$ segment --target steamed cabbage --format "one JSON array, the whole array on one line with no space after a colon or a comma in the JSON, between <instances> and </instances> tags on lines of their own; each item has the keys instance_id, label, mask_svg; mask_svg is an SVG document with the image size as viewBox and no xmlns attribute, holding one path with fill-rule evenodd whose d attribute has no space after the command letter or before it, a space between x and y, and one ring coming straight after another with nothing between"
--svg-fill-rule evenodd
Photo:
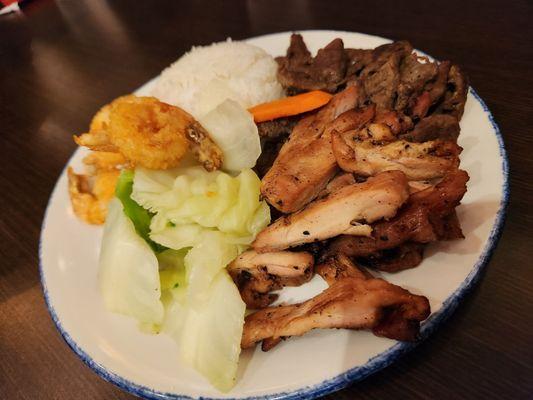
<instances>
[{"instance_id":1,"label":"steamed cabbage","mask_svg":"<svg viewBox=\"0 0 533 400\"><path fill-rule=\"evenodd\" d=\"M216 231L206 231L200 242L190 250L185 258L185 263L188 285L188 290L187 294L188 298L193 304L206 299L206 292L217 274L239 255L240 251L238 246L226 241L223 233Z\"/></svg>"},{"instance_id":2,"label":"steamed cabbage","mask_svg":"<svg viewBox=\"0 0 533 400\"><path fill-rule=\"evenodd\" d=\"M257 233L270 222L270 211L268 205L260 199L260 180L251 169L244 169L237 177L219 171L207 173L202 167L188 166L165 171L137 168L134 174L123 174L120 187L121 203L118 199L112 200L105 228L100 263L100 284L106 306L109 310L132 316L138 320L145 332L164 332L174 338L180 348L184 361L199 371L218 389L226 392L234 385L244 321L245 307L238 290L224 268L251 244Z\"/></svg>"},{"instance_id":3,"label":"steamed cabbage","mask_svg":"<svg viewBox=\"0 0 533 400\"><path fill-rule=\"evenodd\" d=\"M183 247L190 247L188 239L194 241L201 240L202 232L209 229L240 237L247 237L249 244L258 231L265 227L270 221L269 209L266 203L260 200L260 180L252 170L246 168L237 177L221 172L207 172L201 167L188 167L165 171L159 171L137 168L133 185L132 199L155 214L150 225L150 236L152 240L171 248L178 250Z\"/></svg>"},{"instance_id":4,"label":"steamed cabbage","mask_svg":"<svg viewBox=\"0 0 533 400\"><path fill-rule=\"evenodd\" d=\"M241 348L240 344L243 330L244 317L246 308L238 290L226 270L222 269L218 272L209 288L205 292L206 299L197 307L188 307L179 340L184 360L195 368L206 377L217 388L222 391L227 391L232 388L235 383L238 363Z\"/></svg>"},{"instance_id":5,"label":"steamed cabbage","mask_svg":"<svg viewBox=\"0 0 533 400\"><path fill-rule=\"evenodd\" d=\"M158 254L157 257L159 265L159 274L161 289L162 292L168 289L173 289L179 287L185 287L186 285L185 256L187 255L188 249L183 249L179 251L169 249Z\"/></svg>"},{"instance_id":6,"label":"steamed cabbage","mask_svg":"<svg viewBox=\"0 0 533 400\"><path fill-rule=\"evenodd\" d=\"M199 119L202 126L207 129L211 137L221 149L224 157L223 164L223 168L228 171L240 171L247 168L252 168L255 164L261 153L261 149L260 140L257 127L251 114L237 102L229 98L223 102Z\"/></svg>"},{"instance_id":7,"label":"steamed cabbage","mask_svg":"<svg viewBox=\"0 0 533 400\"><path fill-rule=\"evenodd\" d=\"M137 232L152 248L156 252L164 251L164 247L152 241L149 237L150 225L152 218L152 214L131 199L134 173L132 170L123 170L120 175L116 185L115 194L122 204L124 213L132 222Z\"/></svg>"},{"instance_id":8,"label":"steamed cabbage","mask_svg":"<svg viewBox=\"0 0 533 400\"><path fill-rule=\"evenodd\" d=\"M152 220L150 238L158 244L176 250L191 248L185 258L188 287L187 295L190 301L199 301L217 273L239 254L246 249L257 233L270 222L270 214L268 206L264 201L260 201L260 181L256 174L250 169L243 170L237 177L221 172L206 172L203 168L194 166L168 171L159 171L137 168L133 186L132 198L155 214Z\"/></svg>"},{"instance_id":9,"label":"steamed cabbage","mask_svg":"<svg viewBox=\"0 0 533 400\"><path fill-rule=\"evenodd\" d=\"M130 316L145 324L160 324L163 320L163 305L160 300L161 292L158 261L150 246L138 235L131 220L124 214L122 206L117 198L110 202L105 225L99 262L99 283L105 306L108 310Z\"/></svg>"},{"instance_id":10,"label":"steamed cabbage","mask_svg":"<svg viewBox=\"0 0 533 400\"><path fill-rule=\"evenodd\" d=\"M205 300L200 303L192 303L187 301L186 288L178 287L163 292L163 301L165 305L165 319L162 325L162 332L173 338L179 346L183 360L192 366L208 379L213 386L220 390L225 392L231 389L235 383L239 357L241 350L240 344L242 335L244 318L246 307L241 298L240 294L226 270L222 269L218 273L205 293Z\"/></svg>"}]
</instances>

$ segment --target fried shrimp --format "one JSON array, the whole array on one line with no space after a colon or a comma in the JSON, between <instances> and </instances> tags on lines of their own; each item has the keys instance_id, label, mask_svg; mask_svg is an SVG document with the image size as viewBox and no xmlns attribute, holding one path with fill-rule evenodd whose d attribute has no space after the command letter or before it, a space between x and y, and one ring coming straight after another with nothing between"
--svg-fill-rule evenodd
<instances>
[{"instance_id":1,"label":"fried shrimp","mask_svg":"<svg viewBox=\"0 0 533 400\"><path fill-rule=\"evenodd\" d=\"M74 141L80 146L87 147L95 151L114 152L118 152L118 149L111 142L108 134L108 130L110 119L110 112L113 105L121 101L127 100L131 96L124 96L118 98L111 103L104 106L96 113L91 122L89 132L78 136L73 136Z\"/></svg>"},{"instance_id":2,"label":"fried shrimp","mask_svg":"<svg viewBox=\"0 0 533 400\"><path fill-rule=\"evenodd\" d=\"M121 169L130 166L122 154L110 152L97 151L91 153L84 157L83 162L87 167L87 174L76 174L70 166L67 171L69 192L74 213L81 219L92 224L100 224L104 223L107 212L107 207L109 202L114 196L115 188Z\"/></svg>"},{"instance_id":3,"label":"fried shrimp","mask_svg":"<svg viewBox=\"0 0 533 400\"><path fill-rule=\"evenodd\" d=\"M189 144L185 134L188 126L191 122L189 116L178 109L160 102L153 98L132 98L116 104L111 111L108 133L111 141L128 160L137 165L152 169L167 169L177 166L182 158L188 150Z\"/></svg>"},{"instance_id":4,"label":"fried shrimp","mask_svg":"<svg viewBox=\"0 0 533 400\"><path fill-rule=\"evenodd\" d=\"M129 163L152 169L166 169L178 166L185 153L190 150L208 171L217 170L222 164L222 152L209 136L208 132L189 114L180 108L161 102L152 97L137 97L133 95L127 95L119 98L102 108L94 117L89 132L74 138L77 144L98 151L119 152Z\"/></svg>"},{"instance_id":5,"label":"fried shrimp","mask_svg":"<svg viewBox=\"0 0 533 400\"><path fill-rule=\"evenodd\" d=\"M92 176L79 174L74 173L73 169L70 166L67 170L69 194L74 212L79 218L90 224L104 224L107 212L108 204L114 195L116 183L119 177L120 171L116 169L99 171L96 175Z\"/></svg>"},{"instance_id":6,"label":"fried shrimp","mask_svg":"<svg viewBox=\"0 0 533 400\"><path fill-rule=\"evenodd\" d=\"M128 165L126 158L120 153L108 152L100 151L92 152L83 159L83 163L88 166L93 168L97 171L108 170L114 170L119 169L123 166Z\"/></svg>"}]
</instances>

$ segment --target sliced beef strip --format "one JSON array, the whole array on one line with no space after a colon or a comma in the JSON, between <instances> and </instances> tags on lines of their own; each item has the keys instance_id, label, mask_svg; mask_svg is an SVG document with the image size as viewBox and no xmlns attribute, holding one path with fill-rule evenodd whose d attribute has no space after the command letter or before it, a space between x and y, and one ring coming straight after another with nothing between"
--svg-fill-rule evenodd
<instances>
[{"instance_id":1,"label":"sliced beef strip","mask_svg":"<svg viewBox=\"0 0 533 400\"><path fill-rule=\"evenodd\" d=\"M283 87L290 91L294 91L297 92L305 89L299 85L307 86L312 84L308 71L312 61L312 57L301 35L297 34L291 35L290 44L284 57L277 57L278 69L277 75L279 80Z\"/></svg>"},{"instance_id":2,"label":"sliced beef strip","mask_svg":"<svg viewBox=\"0 0 533 400\"><path fill-rule=\"evenodd\" d=\"M415 54L411 54L403 58L400 67L400 83L398 87L397 97L395 107L396 110L402 111L415 102L416 98L420 93L426 84L428 82L434 79L437 74L438 67L436 63L429 62L426 57L422 59ZM425 60L424 64L420 60Z\"/></svg>"},{"instance_id":3,"label":"sliced beef strip","mask_svg":"<svg viewBox=\"0 0 533 400\"><path fill-rule=\"evenodd\" d=\"M339 85L343 83L345 78L348 64L348 58L344 50L344 45L342 39L336 38L324 48L318 51L313 63L314 75L320 77L324 84L323 90L331 92L335 92Z\"/></svg>"},{"instance_id":4,"label":"sliced beef strip","mask_svg":"<svg viewBox=\"0 0 533 400\"><path fill-rule=\"evenodd\" d=\"M309 90L322 90L334 93L341 84L345 83L346 72L348 65L348 58L344 50L344 46L341 39L335 39L325 47L318 52L315 58L312 57L305 44L301 35L294 33L291 37L291 42L285 57L280 57L276 58L278 65L278 79L282 85L291 94Z\"/></svg>"},{"instance_id":5,"label":"sliced beef strip","mask_svg":"<svg viewBox=\"0 0 533 400\"><path fill-rule=\"evenodd\" d=\"M277 60L279 65L282 62L288 67L292 70L297 72L300 71L305 72L306 68L311 64L312 60L312 56L307 47L304 41L302 36L298 34L292 34L291 37L289 46L285 57L278 57Z\"/></svg>"},{"instance_id":6,"label":"sliced beef strip","mask_svg":"<svg viewBox=\"0 0 533 400\"><path fill-rule=\"evenodd\" d=\"M389 58L392 54L399 53L402 58L412 53L413 49L412 45L407 41L398 41L391 43L387 44L376 47L373 51L373 63L382 63Z\"/></svg>"},{"instance_id":7,"label":"sliced beef strip","mask_svg":"<svg viewBox=\"0 0 533 400\"><path fill-rule=\"evenodd\" d=\"M451 61L442 61L438 66L436 78L431 82L427 84L424 90L428 92L431 103L432 104L436 103L444 94L446 90L446 87L451 64Z\"/></svg>"},{"instance_id":8,"label":"sliced beef strip","mask_svg":"<svg viewBox=\"0 0 533 400\"><path fill-rule=\"evenodd\" d=\"M298 116L281 118L271 121L262 122L257 124L259 135L261 139L261 145L262 151L254 169L260 179L266 174L271 167L285 141L287 140L294 127L302 117L302 115Z\"/></svg>"},{"instance_id":9,"label":"sliced beef strip","mask_svg":"<svg viewBox=\"0 0 533 400\"><path fill-rule=\"evenodd\" d=\"M348 79L354 77L359 76L364 67L371 63L373 58L373 49L345 49L345 52L348 59L348 66L346 75Z\"/></svg>"},{"instance_id":10,"label":"sliced beef strip","mask_svg":"<svg viewBox=\"0 0 533 400\"><path fill-rule=\"evenodd\" d=\"M283 138L289 135L294 127L301 118L301 116L291 117L281 118L270 121L262 122L257 124L258 131L260 138L269 140L273 139L277 139L279 137Z\"/></svg>"},{"instance_id":11,"label":"sliced beef strip","mask_svg":"<svg viewBox=\"0 0 533 400\"><path fill-rule=\"evenodd\" d=\"M372 61L365 66L361 73L359 78L366 93L370 101L376 104L378 109L392 110L397 94L397 90L400 83L400 66L402 59L408 56L413 50L412 46L406 41L401 41L376 47L372 53Z\"/></svg>"},{"instance_id":12,"label":"sliced beef strip","mask_svg":"<svg viewBox=\"0 0 533 400\"><path fill-rule=\"evenodd\" d=\"M361 73L360 78L364 90L370 101L376 104L378 110L392 110L396 96L397 89L400 82L400 75L399 66L405 50L403 46L397 46L404 42L396 42L396 43L380 46L374 50L372 62L365 67Z\"/></svg>"},{"instance_id":13,"label":"sliced beef strip","mask_svg":"<svg viewBox=\"0 0 533 400\"><path fill-rule=\"evenodd\" d=\"M422 119L419 123L415 125L413 130L399 136L399 138L413 142L425 142L439 139L456 141L460 131L459 123L457 119L454 115L446 114L434 114Z\"/></svg>"},{"instance_id":14,"label":"sliced beef strip","mask_svg":"<svg viewBox=\"0 0 533 400\"><path fill-rule=\"evenodd\" d=\"M424 118L427 114L431 112L431 108L443 97L447 87L448 75L451 64L449 61L443 61L438 65L435 77L426 84L422 92L414 98L411 98L409 108L410 113L413 118L418 119Z\"/></svg>"},{"instance_id":15,"label":"sliced beef strip","mask_svg":"<svg viewBox=\"0 0 533 400\"><path fill-rule=\"evenodd\" d=\"M399 74L398 70L400 59L399 55L395 54L384 63L374 70L370 71L364 75L362 85L370 101L376 104L379 110L385 109L387 110L392 109L397 87L399 83Z\"/></svg>"},{"instance_id":16,"label":"sliced beef strip","mask_svg":"<svg viewBox=\"0 0 533 400\"><path fill-rule=\"evenodd\" d=\"M452 114L460 120L463 114L468 92L468 80L466 76L458 65L453 64L450 68L447 81L446 90L443 100L438 105L434 113Z\"/></svg>"}]
</instances>

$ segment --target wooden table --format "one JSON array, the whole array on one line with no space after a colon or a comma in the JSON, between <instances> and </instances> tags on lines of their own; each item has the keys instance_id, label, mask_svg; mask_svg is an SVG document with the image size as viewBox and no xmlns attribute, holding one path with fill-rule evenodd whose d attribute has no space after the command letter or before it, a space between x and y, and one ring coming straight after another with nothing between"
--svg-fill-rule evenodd
<instances>
[{"instance_id":1,"label":"wooden table","mask_svg":"<svg viewBox=\"0 0 533 400\"><path fill-rule=\"evenodd\" d=\"M84 131L93 113L103 104L138 87L195 44L206 44L230 37L238 39L279 31L310 29L333 29L364 32L396 39L405 39L437 58L454 60L463 66L481 97L487 102L503 132L511 164L511 200L504 234L480 284L438 332L394 365L331 397L373 399L504 399L532 398L533 394L533 173L533 51L533 5L522 0L509 4L497 1L396 2L378 1L309 1L305 0L261 1L57 1L33 1L20 13L0 17L0 351L0 399L128 399L133 397L99 378L74 355L57 333L44 304L38 273L38 241L43 214L54 183L75 147L70 135Z\"/></svg>"}]
</instances>

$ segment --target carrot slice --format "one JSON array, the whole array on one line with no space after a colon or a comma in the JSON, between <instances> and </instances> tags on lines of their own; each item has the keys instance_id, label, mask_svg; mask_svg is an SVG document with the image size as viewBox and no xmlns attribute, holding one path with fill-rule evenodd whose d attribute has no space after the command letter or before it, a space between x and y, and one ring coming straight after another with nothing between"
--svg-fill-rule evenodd
<instances>
[{"instance_id":1,"label":"carrot slice","mask_svg":"<svg viewBox=\"0 0 533 400\"><path fill-rule=\"evenodd\" d=\"M262 122L295 115L314 110L328 103L333 95L322 91L315 90L294 96L288 97L270 102L257 105L247 110L253 115L255 123Z\"/></svg>"}]
</instances>

